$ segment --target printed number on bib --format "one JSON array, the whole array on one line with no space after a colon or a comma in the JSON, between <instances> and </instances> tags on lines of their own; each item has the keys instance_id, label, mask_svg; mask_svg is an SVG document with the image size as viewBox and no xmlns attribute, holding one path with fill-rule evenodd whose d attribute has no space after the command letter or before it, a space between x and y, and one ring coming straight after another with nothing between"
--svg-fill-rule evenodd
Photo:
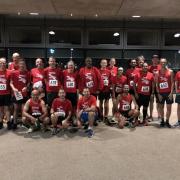
<instances>
[{"instance_id":1,"label":"printed number on bib","mask_svg":"<svg viewBox=\"0 0 180 180\"><path fill-rule=\"evenodd\" d=\"M58 86L58 81L56 80L49 80L49 86Z\"/></svg>"},{"instance_id":2,"label":"printed number on bib","mask_svg":"<svg viewBox=\"0 0 180 180\"><path fill-rule=\"evenodd\" d=\"M15 93L15 97L17 101L24 99L23 98L23 97L22 93L18 91L18 92Z\"/></svg>"},{"instance_id":3,"label":"printed number on bib","mask_svg":"<svg viewBox=\"0 0 180 180\"><path fill-rule=\"evenodd\" d=\"M164 82L159 84L160 88L160 89L164 89L168 88L168 82Z\"/></svg>"},{"instance_id":4,"label":"printed number on bib","mask_svg":"<svg viewBox=\"0 0 180 180\"><path fill-rule=\"evenodd\" d=\"M0 84L0 90L6 90L7 88L6 84Z\"/></svg>"},{"instance_id":5,"label":"printed number on bib","mask_svg":"<svg viewBox=\"0 0 180 180\"><path fill-rule=\"evenodd\" d=\"M61 117L65 117L65 112L61 110L62 111L58 111L57 114L57 115Z\"/></svg>"},{"instance_id":6,"label":"printed number on bib","mask_svg":"<svg viewBox=\"0 0 180 180\"><path fill-rule=\"evenodd\" d=\"M34 112L33 111L32 116L36 117L40 117L42 115L41 112Z\"/></svg>"},{"instance_id":7,"label":"printed number on bib","mask_svg":"<svg viewBox=\"0 0 180 180\"><path fill-rule=\"evenodd\" d=\"M142 86L142 87L141 91L144 92L149 92L149 86Z\"/></svg>"},{"instance_id":8,"label":"printed number on bib","mask_svg":"<svg viewBox=\"0 0 180 180\"><path fill-rule=\"evenodd\" d=\"M107 79L102 80L104 81L104 86L108 86L109 84L109 80Z\"/></svg>"},{"instance_id":9,"label":"printed number on bib","mask_svg":"<svg viewBox=\"0 0 180 180\"><path fill-rule=\"evenodd\" d=\"M130 109L130 105L128 104L126 104L122 106L122 110L125 111L129 110Z\"/></svg>"},{"instance_id":10,"label":"printed number on bib","mask_svg":"<svg viewBox=\"0 0 180 180\"><path fill-rule=\"evenodd\" d=\"M69 88L74 88L75 86L75 82L66 82L66 87Z\"/></svg>"},{"instance_id":11,"label":"printed number on bib","mask_svg":"<svg viewBox=\"0 0 180 180\"><path fill-rule=\"evenodd\" d=\"M90 81L86 83L86 85L88 88L92 88L94 84L93 81Z\"/></svg>"}]
</instances>

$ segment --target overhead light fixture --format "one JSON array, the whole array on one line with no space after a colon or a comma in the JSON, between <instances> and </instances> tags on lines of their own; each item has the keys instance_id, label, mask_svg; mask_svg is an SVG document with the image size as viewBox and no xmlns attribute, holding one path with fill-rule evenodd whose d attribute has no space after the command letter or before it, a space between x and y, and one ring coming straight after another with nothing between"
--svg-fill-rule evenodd
<instances>
[{"instance_id":1,"label":"overhead light fixture","mask_svg":"<svg viewBox=\"0 0 180 180\"><path fill-rule=\"evenodd\" d=\"M95 14L95 17L98 17L98 14Z\"/></svg>"},{"instance_id":2,"label":"overhead light fixture","mask_svg":"<svg viewBox=\"0 0 180 180\"><path fill-rule=\"evenodd\" d=\"M115 37L119 36L120 34L117 32L116 32L112 35Z\"/></svg>"},{"instance_id":3,"label":"overhead light fixture","mask_svg":"<svg viewBox=\"0 0 180 180\"><path fill-rule=\"evenodd\" d=\"M54 54L55 53L55 49L50 49L50 54Z\"/></svg>"},{"instance_id":4,"label":"overhead light fixture","mask_svg":"<svg viewBox=\"0 0 180 180\"><path fill-rule=\"evenodd\" d=\"M19 12L16 14L21 15L21 13Z\"/></svg>"},{"instance_id":5,"label":"overhead light fixture","mask_svg":"<svg viewBox=\"0 0 180 180\"><path fill-rule=\"evenodd\" d=\"M71 12L70 16L72 17L73 15Z\"/></svg>"},{"instance_id":6,"label":"overhead light fixture","mask_svg":"<svg viewBox=\"0 0 180 180\"><path fill-rule=\"evenodd\" d=\"M31 12L33 13L29 13L30 15L35 16L39 15L39 13L35 12Z\"/></svg>"},{"instance_id":7,"label":"overhead light fixture","mask_svg":"<svg viewBox=\"0 0 180 180\"><path fill-rule=\"evenodd\" d=\"M131 17L136 18L140 18L142 16L138 15L134 15Z\"/></svg>"},{"instance_id":8,"label":"overhead light fixture","mask_svg":"<svg viewBox=\"0 0 180 180\"><path fill-rule=\"evenodd\" d=\"M53 31L49 31L50 36L51 35L55 35L55 32Z\"/></svg>"},{"instance_id":9,"label":"overhead light fixture","mask_svg":"<svg viewBox=\"0 0 180 180\"><path fill-rule=\"evenodd\" d=\"M175 33L174 36L175 38L179 38L180 37L180 33Z\"/></svg>"}]
</instances>

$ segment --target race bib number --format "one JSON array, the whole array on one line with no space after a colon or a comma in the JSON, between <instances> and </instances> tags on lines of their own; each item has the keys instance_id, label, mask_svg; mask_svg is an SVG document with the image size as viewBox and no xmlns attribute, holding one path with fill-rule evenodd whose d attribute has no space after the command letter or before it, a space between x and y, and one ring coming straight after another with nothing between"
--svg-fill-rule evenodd
<instances>
[{"instance_id":1,"label":"race bib number","mask_svg":"<svg viewBox=\"0 0 180 180\"><path fill-rule=\"evenodd\" d=\"M41 116L41 112L34 112L33 111L32 116L36 117L40 117Z\"/></svg>"},{"instance_id":2,"label":"race bib number","mask_svg":"<svg viewBox=\"0 0 180 180\"><path fill-rule=\"evenodd\" d=\"M122 88L118 87L117 86L115 90L117 93L121 92Z\"/></svg>"},{"instance_id":3,"label":"race bib number","mask_svg":"<svg viewBox=\"0 0 180 180\"><path fill-rule=\"evenodd\" d=\"M126 104L122 106L122 110L125 111L130 110L130 105L128 104Z\"/></svg>"},{"instance_id":4,"label":"race bib number","mask_svg":"<svg viewBox=\"0 0 180 180\"><path fill-rule=\"evenodd\" d=\"M33 88L39 88L43 87L43 85L42 81L39 81L33 84Z\"/></svg>"},{"instance_id":5,"label":"race bib number","mask_svg":"<svg viewBox=\"0 0 180 180\"><path fill-rule=\"evenodd\" d=\"M65 112L63 111L58 111L57 114L57 116L61 117L65 117Z\"/></svg>"},{"instance_id":6,"label":"race bib number","mask_svg":"<svg viewBox=\"0 0 180 180\"><path fill-rule=\"evenodd\" d=\"M134 81L130 81L130 86L133 86L134 85Z\"/></svg>"},{"instance_id":7,"label":"race bib number","mask_svg":"<svg viewBox=\"0 0 180 180\"><path fill-rule=\"evenodd\" d=\"M93 81L90 81L86 83L87 88L92 88L94 84Z\"/></svg>"},{"instance_id":8,"label":"race bib number","mask_svg":"<svg viewBox=\"0 0 180 180\"><path fill-rule=\"evenodd\" d=\"M149 86L142 86L142 87L141 91L144 92L149 92L149 88L150 90Z\"/></svg>"},{"instance_id":9,"label":"race bib number","mask_svg":"<svg viewBox=\"0 0 180 180\"><path fill-rule=\"evenodd\" d=\"M164 82L159 84L160 88L160 89L164 89L168 88L168 82Z\"/></svg>"},{"instance_id":10,"label":"race bib number","mask_svg":"<svg viewBox=\"0 0 180 180\"><path fill-rule=\"evenodd\" d=\"M49 86L53 86L52 87L56 86L57 88L58 84L58 81L56 80L49 80Z\"/></svg>"},{"instance_id":11,"label":"race bib number","mask_svg":"<svg viewBox=\"0 0 180 180\"><path fill-rule=\"evenodd\" d=\"M0 90L6 90L7 88L6 84L0 84Z\"/></svg>"},{"instance_id":12,"label":"race bib number","mask_svg":"<svg viewBox=\"0 0 180 180\"><path fill-rule=\"evenodd\" d=\"M107 79L102 80L104 81L104 86L108 86L109 84L109 80Z\"/></svg>"},{"instance_id":13,"label":"race bib number","mask_svg":"<svg viewBox=\"0 0 180 180\"><path fill-rule=\"evenodd\" d=\"M18 92L15 93L15 97L17 101L24 99L23 98L23 97L22 93L18 91Z\"/></svg>"},{"instance_id":14,"label":"race bib number","mask_svg":"<svg viewBox=\"0 0 180 180\"><path fill-rule=\"evenodd\" d=\"M66 87L69 88L75 88L75 82L71 81L73 82L70 81L68 82L66 82Z\"/></svg>"}]
</instances>

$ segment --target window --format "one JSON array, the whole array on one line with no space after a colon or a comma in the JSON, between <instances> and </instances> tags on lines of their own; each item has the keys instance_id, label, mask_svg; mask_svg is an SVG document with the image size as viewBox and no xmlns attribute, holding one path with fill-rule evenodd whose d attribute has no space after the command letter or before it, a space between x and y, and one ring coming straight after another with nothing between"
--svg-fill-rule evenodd
<instances>
[{"instance_id":1,"label":"window","mask_svg":"<svg viewBox=\"0 0 180 180\"><path fill-rule=\"evenodd\" d=\"M16 44L40 44L42 41L41 30L39 26L39 28L33 27L13 27L9 28L9 43Z\"/></svg>"},{"instance_id":2,"label":"window","mask_svg":"<svg viewBox=\"0 0 180 180\"><path fill-rule=\"evenodd\" d=\"M155 33L154 31L140 31L134 30L136 31L128 31L127 34L127 45L134 46L150 46L157 45L157 43Z\"/></svg>"},{"instance_id":3,"label":"window","mask_svg":"<svg viewBox=\"0 0 180 180\"><path fill-rule=\"evenodd\" d=\"M114 32L115 33L117 32L113 30L90 30L89 33L89 45L107 44L120 45L120 35L114 36Z\"/></svg>"},{"instance_id":4,"label":"window","mask_svg":"<svg viewBox=\"0 0 180 180\"><path fill-rule=\"evenodd\" d=\"M50 44L55 43L67 44L80 45L81 43L81 30L63 29L59 29L57 30L52 30L56 33L54 34L49 34L49 42Z\"/></svg>"}]
</instances>

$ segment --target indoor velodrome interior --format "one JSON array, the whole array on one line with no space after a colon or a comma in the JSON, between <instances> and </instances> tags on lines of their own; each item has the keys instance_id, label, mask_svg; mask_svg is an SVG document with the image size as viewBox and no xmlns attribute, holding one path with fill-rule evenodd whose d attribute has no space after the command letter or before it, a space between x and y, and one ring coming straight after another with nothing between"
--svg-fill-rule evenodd
<instances>
[{"instance_id":1,"label":"indoor velodrome interior","mask_svg":"<svg viewBox=\"0 0 180 180\"><path fill-rule=\"evenodd\" d=\"M107 59L108 63L111 58L116 58L116 67L123 67L125 73L129 66L129 60L137 58L139 56L144 56L145 61L151 66L153 55L157 55L161 58L167 58L167 69L171 69L174 73L174 78L176 74L180 69L180 0L76 0L0 0L0 58L5 57L8 63L12 62L12 54L17 52L25 62L27 67L27 72L36 66L35 62L37 58L41 58L44 62L45 67L48 67L48 60L52 55L62 69L67 69L67 63L70 59L74 61L77 70L85 66L85 61L86 57L91 57L93 66L100 68L100 60ZM172 105L171 115L169 121L171 128L161 128L156 106L156 100L154 101L153 120L146 126L141 125L131 128L126 127L121 130L117 124L106 125L103 121L98 121L98 125L93 127L94 133L93 137L88 138L83 129L79 129L75 132L71 131L74 127L62 130L53 137L51 130L44 132L40 130L28 133L26 127L20 124L16 130L7 130L5 121L4 128L0 129L0 180L180 180L180 126L175 128L173 125L177 123L178 103L175 103L176 95L176 91L173 90L174 103ZM112 119L113 114L112 110L113 104L111 97L109 103L109 112L108 117ZM141 109L140 120L142 120L142 107ZM11 116L13 110L11 103ZM165 116L166 114L166 104L165 106ZM99 105L99 99L96 104Z\"/></svg>"}]
</instances>

